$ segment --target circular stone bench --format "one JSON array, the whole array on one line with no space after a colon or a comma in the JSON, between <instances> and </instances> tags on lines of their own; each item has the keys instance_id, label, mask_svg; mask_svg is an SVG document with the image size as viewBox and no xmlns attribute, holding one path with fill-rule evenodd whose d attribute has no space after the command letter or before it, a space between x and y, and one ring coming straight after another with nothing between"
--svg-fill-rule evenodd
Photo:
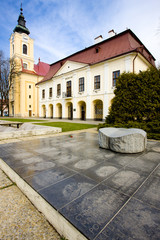
<instances>
[{"instance_id":1,"label":"circular stone bench","mask_svg":"<svg viewBox=\"0 0 160 240\"><path fill-rule=\"evenodd\" d=\"M147 136L146 132L141 129L132 128L128 129L124 128L114 128L110 127L112 128L100 128L99 131L99 146L102 148L109 149L116 152L125 153L136 153L144 151L146 147L147 143Z\"/></svg>"}]
</instances>

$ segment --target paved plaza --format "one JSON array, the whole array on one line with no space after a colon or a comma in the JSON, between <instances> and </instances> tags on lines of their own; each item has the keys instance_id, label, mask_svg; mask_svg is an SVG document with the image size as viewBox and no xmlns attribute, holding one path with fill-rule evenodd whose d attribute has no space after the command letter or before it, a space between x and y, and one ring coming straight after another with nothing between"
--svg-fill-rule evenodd
<instances>
[{"instance_id":1,"label":"paved plaza","mask_svg":"<svg viewBox=\"0 0 160 240\"><path fill-rule=\"evenodd\" d=\"M97 133L91 132L80 132L80 133L60 135L44 138L38 138L28 141L22 141L3 144L0 145L0 158L59 213L89 240L103 240L110 239L129 240L133 239L156 240L160 239L160 142L156 141L148 141L147 148L144 152L137 154L122 154L99 148Z\"/></svg>"}]
</instances>

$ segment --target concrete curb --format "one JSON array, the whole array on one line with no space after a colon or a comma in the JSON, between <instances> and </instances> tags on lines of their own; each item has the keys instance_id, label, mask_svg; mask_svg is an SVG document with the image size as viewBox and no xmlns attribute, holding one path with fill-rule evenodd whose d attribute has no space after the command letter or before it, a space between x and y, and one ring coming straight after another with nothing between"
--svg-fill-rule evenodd
<instances>
[{"instance_id":1,"label":"concrete curb","mask_svg":"<svg viewBox=\"0 0 160 240\"><path fill-rule=\"evenodd\" d=\"M16 183L19 188L28 198L39 211L43 213L46 218L61 236L63 236L69 240L87 240L87 238L83 235L70 223L57 211L47 202L32 188L16 173L0 158L0 162L1 168L5 173L12 181Z\"/></svg>"}]
</instances>

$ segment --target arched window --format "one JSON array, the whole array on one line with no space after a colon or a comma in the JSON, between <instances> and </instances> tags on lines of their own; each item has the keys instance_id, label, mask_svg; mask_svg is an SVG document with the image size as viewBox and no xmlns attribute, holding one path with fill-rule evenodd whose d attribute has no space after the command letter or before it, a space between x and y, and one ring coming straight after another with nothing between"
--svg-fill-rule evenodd
<instances>
[{"instance_id":1,"label":"arched window","mask_svg":"<svg viewBox=\"0 0 160 240\"><path fill-rule=\"evenodd\" d=\"M27 54L27 45L25 44L23 44L23 54Z\"/></svg>"}]
</instances>

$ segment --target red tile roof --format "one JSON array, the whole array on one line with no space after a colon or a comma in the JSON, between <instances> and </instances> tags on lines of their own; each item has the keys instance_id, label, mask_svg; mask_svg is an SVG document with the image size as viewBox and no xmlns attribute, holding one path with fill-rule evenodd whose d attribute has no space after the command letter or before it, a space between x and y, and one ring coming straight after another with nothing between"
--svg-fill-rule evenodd
<instances>
[{"instance_id":1,"label":"red tile roof","mask_svg":"<svg viewBox=\"0 0 160 240\"><path fill-rule=\"evenodd\" d=\"M37 75L44 76L48 73L50 66L49 64L45 63L40 61L40 58L39 61L37 65L35 63L34 65L34 69L37 74Z\"/></svg>"},{"instance_id":2,"label":"red tile roof","mask_svg":"<svg viewBox=\"0 0 160 240\"><path fill-rule=\"evenodd\" d=\"M23 65L23 60L21 59L22 68L22 72L25 73L36 75L41 76L45 76L48 72L50 68L50 65L46 63L42 62L40 62L40 58L38 64L36 64L38 65L34 64L34 71L29 70L24 68Z\"/></svg>"},{"instance_id":3,"label":"red tile roof","mask_svg":"<svg viewBox=\"0 0 160 240\"><path fill-rule=\"evenodd\" d=\"M22 66L22 72L25 73L30 74L37 75L35 72L27 69L24 69Z\"/></svg>"},{"instance_id":4,"label":"red tile roof","mask_svg":"<svg viewBox=\"0 0 160 240\"><path fill-rule=\"evenodd\" d=\"M155 66L155 59L142 43L133 32L129 29L125 31L112 37L105 40L80 51L69 56L50 65L50 68L48 72L42 81L38 82L40 83L51 79L57 72L66 61L69 60L83 63L90 64L90 65L114 58L128 53L134 52L138 52L145 57L148 62L154 66ZM96 47L100 50L96 53Z\"/></svg>"}]
</instances>

